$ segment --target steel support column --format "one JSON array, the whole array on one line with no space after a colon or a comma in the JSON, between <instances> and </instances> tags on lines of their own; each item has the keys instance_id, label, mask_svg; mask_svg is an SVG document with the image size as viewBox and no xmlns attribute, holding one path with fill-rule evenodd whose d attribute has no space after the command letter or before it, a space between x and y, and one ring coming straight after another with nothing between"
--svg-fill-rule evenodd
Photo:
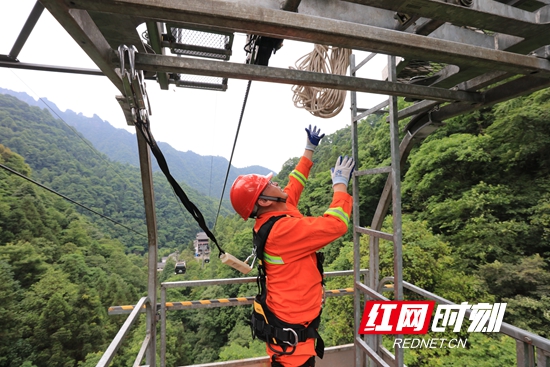
<instances>
[{"instance_id":1,"label":"steel support column","mask_svg":"<svg viewBox=\"0 0 550 367\"><path fill-rule=\"evenodd\" d=\"M397 96L390 96L389 101L390 139L391 145L391 169L392 191L393 229L393 239L394 259L393 263L395 280L394 287L394 300L403 300L402 238L401 192L401 166L400 161L398 111L397 100ZM396 60L395 56L388 56L388 72L389 70L388 80L391 82L397 80L396 69ZM396 346L394 351L396 367L403 367L403 348ZM395 337L403 337L399 335Z\"/></svg>"},{"instance_id":2,"label":"steel support column","mask_svg":"<svg viewBox=\"0 0 550 367\"><path fill-rule=\"evenodd\" d=\"M352 214L353 238L354 248L354 260L353 264L354 274L354 284L360 283L360 270L361 266L360 261L360 235L355 229L359 224L360 215L359 214L359 181L358 176L354 174L352 180L352 193L353 197ZM358 169L359 164L357 126L357 121L354 117L357 115L357 100L355 92L350 92L351 124L352 156ZM358 332L359 326L361 319L361 292L354 286L354 340ZM364 353L360 353L361 350L356 344L355 349L355 366L358 367L364 365ZM351 77L355 77L355 54L350 55L350 71Z\"/></svg>"},{"instance_id":3,"label":"steel support column","mask_svg":"<svg viewBox=\"0 0 550 367\"><path fill-rule=\"evenodd\" d=\"M152 22L147 22L146 25L149 38L151 46L154 50L156 54L165 55L165 49L162 44L162 39L163 27L162 23ZM157 73L157 78L159 85L162 90L169 90L168 73Z\"/></svg>"},{"instance_id":4,"label":"steel support column","mask_svg":"<svg viewBox=\"0 0 550 367\"><path fill-rule=\"evenodd\" d=\"M137 140L139 157L144 205L148 237L148 276L147 295L151 305L151 312L147 312L147 324L146 331L149 336L148 346L146 350L146 364L150 367L155 367L156 359L156 354L157 298L158 281L157 276L158 248L157 244L158 240L156 218L152 171L150 150L145 139L140 132L136 129ZM133 118L125 96L117 96L116 98L122 109L128 125L134 125Z\"/></svg>"},{"instance_id":5,"label":"steel support column","mask_svg":"<svg viewBox=\"0 0 550 367\"><path fill-rule=\"evenodd\" d=\"M145 211L148 235L148 297L153 305L156 305L157 293L157 235L156 216L154 202L154 198L153 181L149 148L144 138L139 131L136 131L140 164L142 183ZM155 367L156 359L156 309L152 313L147 313L147 333L150 334L149 346L147 349L146 360L148 367Z\"/></svg>"}]
</instances>

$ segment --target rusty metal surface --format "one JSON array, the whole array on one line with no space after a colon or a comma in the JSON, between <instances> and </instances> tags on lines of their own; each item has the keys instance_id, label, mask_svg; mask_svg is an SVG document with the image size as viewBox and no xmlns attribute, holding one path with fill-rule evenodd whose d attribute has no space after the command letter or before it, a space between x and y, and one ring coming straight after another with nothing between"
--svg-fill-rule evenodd
<instances>
[{"instance_id":1,"label":"rusty metal surface","mask_svg":"<svg viewBox=\"0 0 550 367\"><path fill-rule=\"evenodd\" d=\"M405 96L417 101L432 100L441 93L436 89L411 93L408 86L420 86L476 92L482 88L471 88L472 80L499 72L501 76L534 75L543 78L550 78L549 48L547 35L550 30L550 6L547 1L489 0L448 1L440 0L324 0L281 1L277 0L177 0L40 0L41 4L50 12L79 44L117 88L122 88L111 53L121 44L134 45L140 54L149 54L159 47L156 36L153 47L145 42L135 28L142 24L157 24L160 30L166 24L192 25L228 32L236 32L331 45L397 56L402 60L397 66L399 87L391 84L382 87L360 90L338 80L321 80L323 76L315 76L316 81L329 87L372 93ZM165 76L184 68L186 60L158 70L166 61L156 61L140 65L151 79L158 79L163 89L177 80L167 80ZM249 71L243 72L241 65L233 64L229 66L220 64L189 71L201 75L246 78ZM298 76L301 72L279 79L275 78L269 81L280 83L294 79L301 83L307 78ZM488 77L485 86L500 79ZM167 57L155 50L156 56L160 59ZM55 68L51 66L36 66L45 70ZM8 62L0 66L8 66L14 63ZM399 119L407 114L399 112Z\"/></svg>"}]
</instances>

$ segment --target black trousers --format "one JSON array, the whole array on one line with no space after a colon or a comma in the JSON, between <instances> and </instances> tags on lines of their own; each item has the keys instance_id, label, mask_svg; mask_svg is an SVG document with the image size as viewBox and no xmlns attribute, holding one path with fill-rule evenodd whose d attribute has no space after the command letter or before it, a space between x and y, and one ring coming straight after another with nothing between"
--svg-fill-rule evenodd
<instances>
[{"instance_id":1,"label":"black trousers","mask_svg":"<svg viewBox=\"0 0 550 367\"><path fill-rule=\"evenodd\" d=\"M315 356L313 356L309 359L303 364L299 367L315 367ZM272 360L271 365L271 367L284 367L282 364L274 360Z\"/></svg>"}]
</instances>

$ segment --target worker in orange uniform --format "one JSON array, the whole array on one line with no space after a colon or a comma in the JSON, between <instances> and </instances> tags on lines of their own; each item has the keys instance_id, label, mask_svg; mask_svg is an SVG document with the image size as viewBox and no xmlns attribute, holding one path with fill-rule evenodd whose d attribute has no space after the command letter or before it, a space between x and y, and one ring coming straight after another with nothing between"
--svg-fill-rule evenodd
<instances>
[{"instance_id":1,"label":"worker in orange uniform","mask_svg":"<svg viewBox=\"0 0 550 367\"><path fill-rule=\"evenodd\" d=\"M317 331L323 302L322 260L317 251L346 233L352 208L352 197L346 192L355 164L352 158L339 157L332 171L333 197L330 206L321 217L304 217L297 208L300 197L311 169L313 152L325 134L320 135L320 129L306 127L307 139L305 151L298 164L290 174L288 185L283 189L271 180L273 174L263 175L250 174L239 176L232 185L230 197L234 209L243 219L254 218L254 242L261 245L257 253L260 275L263 279L261 294L256 297L252 319L253 333L267 343L267 352L270 357L272 367L290 366L295 367L306 367L315 366L315 355L323 357L324 345Z\"/></svg>"}]
</instances>

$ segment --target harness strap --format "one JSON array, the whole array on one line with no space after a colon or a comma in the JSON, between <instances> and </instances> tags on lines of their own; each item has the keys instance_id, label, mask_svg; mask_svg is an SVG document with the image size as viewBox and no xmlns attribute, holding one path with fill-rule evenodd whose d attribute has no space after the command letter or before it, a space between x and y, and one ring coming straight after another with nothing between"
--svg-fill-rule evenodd
<instances>
[{"instance_id":1,"label":"harness strap","mask_svg":"<svg viewBox=\"0 0 550 367\"><path fill-rule=\"evenodd\" d=\"M264 330L267 335L270 335L280 340L282 340L289 345L294 345L300 342L304 342L310 338L318 338L319 335L316 329L319 327L320 321L320 315L309 325L301 329L294 328L290 328L278 327L268 324L263 319L259 318L254 318L254 326Z\"/></svg>"},{"instance_id":2,"label":"harness strap","mask_svg":"<svg viewBox=\"0 0 550 367\"><path fill-rule=\"evenodd\" d=\"M275 327L266 323L262 320L258 318L252 318L252 326L257 330L261 330L264 332L265 338L258 337L266 342L269 348L275 353L279 355L289 355L294 352L297 344L311 338L317 340L315 347L315 351L317 356L322 359L324 356L324 351L325 345L323 340L318 332L314 327L310 327L302 329L282 328ZM282 350L275 350L271 345L278 345ZM277 343L272 342L274 338L284 341ZM290 351L286 351L290 347Z\"/></svg>"},{"instance_id":3,"label":"harness strap","mask_svg":"<svg viewBox=\"0 0 550 367\"><path fill-rule=\"evenodd\" d=\"M321 318L321 312L307 327L297 324L290 324L283 321L276 317L267 305L266 300L267 296L266 277L264 261L264 253L265 243L274 223L287 215L270 217L267 222L262 225L258 232L253 232L254 251L258 259L258 274L257 281L259 292L255 302L262 308L262 315L253 313L251 319L251 324L253 337L257 336L266 342L269 348L274 352L281 355L287 355L293 353L298 343L303 342L310 338L317 339L315 350L318 357L323 358L324 354L324 342L318 332ZM322 253L316 253L317 257L317 267L323 279L323 263L324 257ZM283 352L273 349L272 344L278 345ZM321 283L324 285L324 278ZM291 347L290 351L286 350Z\"/></svg>"}]
</instances>

